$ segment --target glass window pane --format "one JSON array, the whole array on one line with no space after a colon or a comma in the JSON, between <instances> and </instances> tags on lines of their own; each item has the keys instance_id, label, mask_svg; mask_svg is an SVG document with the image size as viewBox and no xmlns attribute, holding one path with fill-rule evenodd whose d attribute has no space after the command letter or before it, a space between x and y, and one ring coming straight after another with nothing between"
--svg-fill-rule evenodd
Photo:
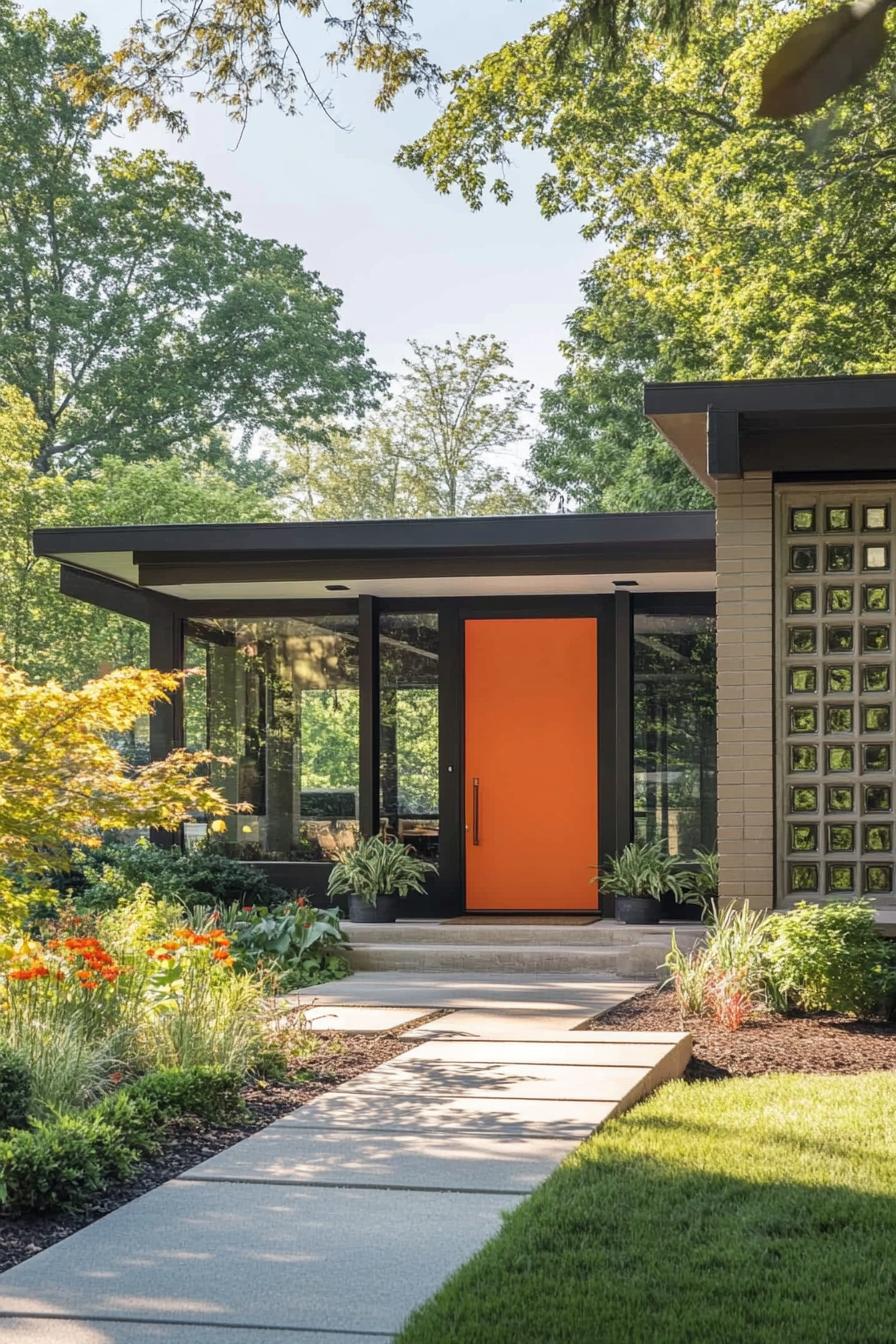
<instances>
[{"instance_id":1,"label":"glass window pane","mask_svg":"<svg viewBox=\"0 0 896 1344\"><path fill-rule=\"evenodd\" d=\"M383 613L380 618L380 731L381 825L428 860L438 861L439 831L439 656L438 619L436 613Z\"/></svg>"},{"instance_id":2,"label":"glass window pane","mask_svg":"<svg viewBox=\"0 0 896 1344\"><path fill-rule=\"evenodd\" d=\"M825 510L825 528L829 531L850 531L852 527L852 511L850 506L827 506Z\"/></svg>"},{"instance_id":3,"label":"glass window pane","mask_svg":"<svg viewBox=\"0 0 896 1344\"><path fill-rule=\"evenodd\" d=\"M228 818L217 844L236 858L286 861L319 860L354 842L358 827L359 731L358 623L355 615L323 615L310 618L233 618L191 622L188 630L191 661L200 666L205 675L187 680L186 735L188 747L207 746L218 755L228 757L231 763L212 766L212 779L231 802L249 802L253 812Z\"/></svg>"},{"instance_id":4,"label":"glass window pane","mask_svg":"<svg viewBox=\"0 0 896 1344\"><path fill-rule=\"evenodd\" d=\"M826 611L832 613L842 613L851 611L853 606L853 588L848 587L827 587L826 592Z\"/></svg>"},{"instance_id":5,"label":"glass window pane","mask_svg":"<svg viewBox=\"0 0 896 1344\"><path fill-rule=\"evenodd\" d=\"M790 510L790 530L794 532L815 531L815 509L811 507L797 507Z\"/></svg>"},{"instance_id":6,"label":"glass window pane","mask_svg":"<svg viewBox=\"0 0 896 1344\"><path fill-rule=\"evenodd\" d=\"M715 848L716 836L716 755L715 620L708 616L637 613L634 618L633 642L634 798L635 839L665 838L672 854L690 855L696 847Z\"/></svg>"},{"instance_id":7,"label":"glass window pane","mask_svg":"<svg viewBox=\"0 0 896 1344\"><path fill-rule=\"evenodd\" d=\"M863 529L867 531L878 530L886 530L889 525L888 518L889 510L887 506L864 505L863 510Z\"/></svg>"},{"instance_id":8,"label":"glass window pane","mask_svg":"<svg viewBox=\"0 0 896 1344\"><path fill-rule=\"evenodd\" d=\"M814 653L816 649L816 632L814 627L791 626L789 630L788 648L790 653L801 654Z\"/></svg>"},{"instance_id":9,"label":"glass window pane","mask_svg":"<svg viewBox=\"0 0 896 1344\"><path fill-rule=\"evenodd\" d=\"M889 626L869 626L863 626L862 637L864 650L868 652L884 652L889 650L890 644Z\"/></svg>"},{"instance_id":10,"label":"glass window pane","mask_svg":"<svg viewBox=\"0 0 896 1344\"><path fill-rule=\"evenodd\" d=\"M827 545L825 549L826 554L825 567L828 572L850 572L853 567L853 547L849 544Z\"/></svg>"}]
</instances>

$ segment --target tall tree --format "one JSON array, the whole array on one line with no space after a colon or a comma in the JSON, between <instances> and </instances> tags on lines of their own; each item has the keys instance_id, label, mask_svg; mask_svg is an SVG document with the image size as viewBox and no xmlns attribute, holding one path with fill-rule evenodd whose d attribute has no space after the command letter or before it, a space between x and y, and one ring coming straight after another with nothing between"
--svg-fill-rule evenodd
<instances>
[{"instance_id":1,"label":"tall tree","mask_svg":"<svg viewBox=\"0 0 896 1344\"><path fill-rule=\"evenodd\" d=\"M374 402L384 383L365 352L363 336L339 327L340 295L305 268L300 249L246 235L225 196L208 188L197 168L155 151L98 153L97 137L107 121L97 100L78 105L59 83L68 68L98 69L104 60L97 35L80 17L62 24L41 11L21 17L9 0L2 0L0 17L0 379L24 390L44 427L36 467L45 471L58 462L85 467L108 453L125 458L170 455L182 445L217 444L219 431L235 426L285 431L301 424L308 438L322 438L334 418L360 414Z\"/></svg>"},{"instance_id":2,"label":"tall tree","mask_svg":"<svg viewBox=\"0 0 896 1344\"><path fill-rule=\"evenodd\" d=\"M458 187L475 209L488 191L505 201L510 193L504 161L515 143L543 150L551 163L538 185L538 201L547 217L571 210L583 212L585 235L602 239L606 248L586 278L582 305L570 324L571 371L545 404L549 428L535 452L540 477L554 489L576 491L575 473L588 470L583 415L594 424L595 471L581 483L580 498L600 499L613 465L607 458L623 413L636 414L635 388L640 380L848 373L892 368L896 354L893 319L896 272L896 55L889 50L862 89L846 93L824 123L760 121L753 115L762 65L792 25L824 10L822 0L807 0L787 12L771 0L742 0L693 32L686 50L641 25L614 66L592 48L574 48L561 68L549 58L564 16L550 15L522 38L453 77L454 97L427 136L402 150L402 163L425 170L440 191ZM670 460L658 439L657 471Z\"/></svg>"},{"instance_id":3,"label":"tall tree","mask_svg":"<svg viewBox=\"0 0 896 1344\"><path fill-rule=\"evenodd\" d=\"M276 505L254 488L234 484L211 466L190 471L178 460L127 463L109 457L87 476L72 479L67 473L35 473L32 465L40 447L42 427L30 402L17 388L0 389L0 538L0 658L42 681L50 676L69 686L79 685L105 668L140 665L147 661L147 628L141 623L73 601L58 592L58 566L34 556L30 539L34 527L103 524L274 520L278 515Z\"/></svg>"},{"instance_id":4,"label":"tall tree","mask_svg":"<svg viewBox=\"0 0 896 1344\"><path fill-rule=\"evenodd\" d=\"M538 492L494 461L496 456L529 436L530 385L516 377L504 342L485 336L459 337L435 346L412 341L390 401L381 414L365 423L357 439L345 436L322 447L313 446L287 452L288 471L293 480L289 503L299 515L322 518L479 515L538 511Z\"/></svg>"}]
</instances>

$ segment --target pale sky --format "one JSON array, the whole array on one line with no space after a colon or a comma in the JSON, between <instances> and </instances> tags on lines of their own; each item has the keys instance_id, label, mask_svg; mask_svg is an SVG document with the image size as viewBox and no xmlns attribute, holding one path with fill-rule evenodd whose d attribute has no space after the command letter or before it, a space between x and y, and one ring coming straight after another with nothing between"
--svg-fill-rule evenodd
<instances>
[{"instance_id":1,"label":"pale sky","mask_svg":"<svg viewBox=\"0 0 896 1344\"><path fill-rule=\"evenodd\" d=\"M365 332L372 355L385 370L397 371L408 337L434 343L460 333L491 332L507 342L518 374L540 387L551 384L564 365L556 346L564 334L563 321L579 300L578 281L597 251L579 237L580 217L542 220L532 193L543 161L524 151L516 151L509 177L518 192L509 208L491 202L474 214L457 195L439 196L424 175L397 168L391 160L400 145L427 130L438 110L433 101L406 94L392 113L381 114L372 107L374 81L351 72L336 80L320 61L320 88L331 89L336 112L349 131L340 130L310 106L300 117L288 118L271 104L254 109L239 146L237 129L217 107L189 104L190 135L181 143L155 126L118 134L123 148L154 144L198 163L211 186L229 193L249 232L300 245L325 282L344 291L344 323ZM549 0L416 0L417 28L435 59L446 68L471 60L517 35L553 6ZM138 9L138 0L43 0L51 15L65 18L82 9L111 47ZM294 28L308 52L324 51L328 39L305 20Z\"/></svg>"}]
</instances>

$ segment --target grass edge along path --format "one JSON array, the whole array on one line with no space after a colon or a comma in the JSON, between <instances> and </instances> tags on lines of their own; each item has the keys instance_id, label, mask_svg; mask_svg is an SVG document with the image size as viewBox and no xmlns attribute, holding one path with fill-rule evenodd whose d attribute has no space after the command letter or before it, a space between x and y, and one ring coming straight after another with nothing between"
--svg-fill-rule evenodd
<instances>
[{"instance_id":1,"label":"grass edge along path","mask_svg":"<svg viewBox=\"0 0 896 1344\"><path fill-rule=\"evenodd\" d=\"M783 1074L694 1084L674 1082L588 1140L524 1203L506 1217L504 1229L410 1318L395 1344L602 1344L787 1344L811 1340L813 1344L892 1344L896 1314L896 1074L880 1072L849 1076Z\"/></svg>"}]
</instances>

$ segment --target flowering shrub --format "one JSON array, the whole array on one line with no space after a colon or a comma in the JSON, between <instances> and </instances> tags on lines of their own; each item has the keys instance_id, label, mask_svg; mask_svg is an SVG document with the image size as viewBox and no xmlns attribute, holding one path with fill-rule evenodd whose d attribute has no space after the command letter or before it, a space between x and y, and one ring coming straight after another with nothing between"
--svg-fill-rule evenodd
<instances>
[{"instance_id":1,"label":"flowering shrub","mask_svg":"<svg viewBox=\"0 0 896 1344\"><path fill-rule=\"evenodd\" d=\"M220 928L194 929L180 920L172 927L173 907L158 906L144 890L128 905L87 920L66 906L41 939L25 935L0 943L0 1040L21 1055L32 1077L34 1115L81 1107L124 1076L159 1066L223 1065L247 1072L260 1041L264 1015L261 985L256 976L237 975L230 935Z\"/></svg>"}]
</instances>

